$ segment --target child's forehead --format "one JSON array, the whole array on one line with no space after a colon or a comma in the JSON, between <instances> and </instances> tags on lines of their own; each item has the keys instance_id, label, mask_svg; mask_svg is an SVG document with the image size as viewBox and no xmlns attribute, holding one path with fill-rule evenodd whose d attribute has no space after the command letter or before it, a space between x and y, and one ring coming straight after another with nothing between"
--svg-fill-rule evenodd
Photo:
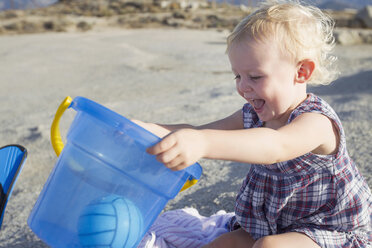
<instances>
[{"instance_id":1,"label":"child's forehead","mask_svg":"<svg viewBox=\"0 0 372 248\"><path fill-rule=\"evenodd\" d=\"M276 55L280 55L279 54L281 50L278 43L275 39L256 39L248 35L242 38L238 39L231 43L230 47L228 51L228 54L238 54L245 55L243 54L248 53L251 55L263 56L263 57L268 54Z\"/></svg>"},{"instance_id":2,"label":"child's forehead","mask_svg":"<svg viewBox=\"0 0 372 248\"><path fill-rule=\"evenodd\" d=\"M240 43L238 44L234 44L231 48L229 54L229 58L232 68L237 70L250 68L251 69L255 68L260 67L269 62L275 60L275 53L271 52L258 44Z\"/></svg>"},{"instance_id":3,"label":"child's forehead","mask_svg":"<svg viewBox=\"0 0 372 248\"><path fill-rule=\"evenodd\" d=\"M270 55L271 58L275 58L283 60L287 60L288 59L295 63L296 61L295 47L288 48L287 43L281 39L278 35L272 34L264 35L257 37L253 37L250 33L244 34L242 33L233 40L229 45L227 52L229 54L233 52L241 53L249 51L249 52L258 56L263 56L268 57L265 55Z\"/></svg>"},{"instance_id":4,"label":"child's forehead","mask_svg":"<svg viewBox=\"0 0 372 248\"><path fill-rule=\"evenodd\" d=\"M244 40L234 41L231 45L228 54L231 65L233 71L249 70L254 71L267 71L267 68L274 68L283 64L294 64L292 58L284 54L280 48L280 44L274 40L256 40L252 38L249 38Z\"/></svg>"}]
</instances>

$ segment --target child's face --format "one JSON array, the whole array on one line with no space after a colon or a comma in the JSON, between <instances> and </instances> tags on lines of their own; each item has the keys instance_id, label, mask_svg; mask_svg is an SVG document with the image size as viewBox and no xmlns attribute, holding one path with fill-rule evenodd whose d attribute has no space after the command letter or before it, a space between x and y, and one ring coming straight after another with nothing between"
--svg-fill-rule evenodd
<instances>
[{"instance_id":1,"label":"child's face","mask_svg":"<svg viewBox=\"0 0 372 248\"><path fill-rule=\"evenodd\" d=\"M228 54L232 69L236 77L236 85L238 93L252 105L261 120L265 122L278 121L284 125L293 109L299 104L299 94L306 95L306 88L298 89L298 85L295 80L297 71L296 64L281 53L275 42L270 42L264 43L256 41L250 38L235 42L231 46Z\"/></svg>"}]
</instances>

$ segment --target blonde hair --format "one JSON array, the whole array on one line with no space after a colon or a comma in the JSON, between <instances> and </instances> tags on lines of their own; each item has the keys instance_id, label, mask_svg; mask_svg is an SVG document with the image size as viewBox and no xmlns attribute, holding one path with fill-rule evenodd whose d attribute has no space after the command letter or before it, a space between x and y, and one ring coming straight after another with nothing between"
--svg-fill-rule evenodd
<instances>
[{"instance_id":1,"label":"blonde hair","mask_svg":"<svg viewBox=\"0 0 372 248\"><path fill-rule=\"evenodd\" d=\"M314 61L316 66L312 75L309 81L312 84L328 84L334 80L337 76L338 72L333 66L333 62L337 59L330 54L333 49L335 43L333 33L334 21L319 9L312 6L300 4L299 1L278 1L267 1L257 10L243 19L235 28L231 34L227 37L227 54L233 43L248 37L253 37L256 41L261 41L272 38L276 41L283 53L289 55L294 62L297 63L305 59L310 59Z\"/></svg>"}]
</instances>

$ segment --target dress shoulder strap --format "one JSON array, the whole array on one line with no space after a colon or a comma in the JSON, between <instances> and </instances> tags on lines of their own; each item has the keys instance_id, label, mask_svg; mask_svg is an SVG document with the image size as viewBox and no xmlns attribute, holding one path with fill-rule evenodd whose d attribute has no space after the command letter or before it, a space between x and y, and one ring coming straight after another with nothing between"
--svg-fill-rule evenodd
<instances>
[{"instance_id":1,"label":"dress shoulder strap","mask_svg":"<svg viewBox=\"0 0 372 248\"><path fill-rule=\"evenodd\" d=\"M295 118L304 113L308 113L310 112L322 114L329 118L333 123L339 132L340 138L339 153L345 150L346 148L346 140L344 130L341 122L338 116L331 106L324 100L321 98L311 93L310 93L305 101L300 104L295 110L293 110L288 120L288 124L289 123L295 119Z\"/></svg>"}]
</instances>

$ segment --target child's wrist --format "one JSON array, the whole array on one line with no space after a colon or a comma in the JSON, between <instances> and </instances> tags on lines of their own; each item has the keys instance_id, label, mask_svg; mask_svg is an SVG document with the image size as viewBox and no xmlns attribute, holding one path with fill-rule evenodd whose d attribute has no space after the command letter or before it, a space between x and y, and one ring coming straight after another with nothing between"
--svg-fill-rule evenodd
<instances>
[{"instance_id":1,"label":"child's wrist","mask_svg":"<svg viewBox=\"0 0 372 248\"><path fill-rule=\"evenodd\" d=\"M209 131L206 129L197 130L198 133L199 131L200 137L200 147L203 159L204 158L209 158L210 156L210 148L211 146L209 136Z\"/></svg>"}]
</instances>

